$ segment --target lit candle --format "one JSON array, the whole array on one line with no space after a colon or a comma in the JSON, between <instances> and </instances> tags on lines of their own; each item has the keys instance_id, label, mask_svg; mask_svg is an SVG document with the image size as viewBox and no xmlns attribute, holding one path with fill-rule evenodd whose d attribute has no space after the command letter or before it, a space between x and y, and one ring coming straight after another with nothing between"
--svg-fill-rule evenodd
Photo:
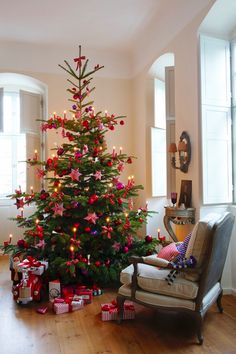
<instances>
[{"instance_id":1,"label":"lit candle","mask_svg":"<svg viewBox=\"0 0 236 354\"><path fill-rule=\"evenodd\" d=\"M128 187L130 187L132 185L131 180L131 176L128 176Z\"/></svg>"},{"instance_id":2,"label":"lit candle","mask_svg":"<svg viewBox=\"0 0 236 354\"><path fill-rule=\"evenodd\" d=\"M74 259L74 246L72 245L70 246L71 258Z\"/></svg>"},{"instance_id":3,"label":"lit candle","mask_svg":"<svg viewBox=\"0 0 236 354\"><path fill-rule=\"evenodd\" d=\"M38 158L38 152L36 148L34 151L34 159L37 160Z\"/></svg>"},{"instance_id":4,"label":"lit candle","mask_svg":"<svg viewBox=\"0 0 236 354\"><path fill-rule=\"evenodd\" d=\"M76 227L73 227L74 239L76 239L76 235L77 229Z\"/></svg>"},{"instance_id":5,"label":"lit candle","mask_svg":"<svg viewBox=\"0 0 236 354\"><path fill-rule=\"evenodd\" d=\"M110 222L110 218L108 216L106 219L107 224L108 223Z\"/></svg>"},{"instance_id":6,"label":"lit candle","mask_svg":"<svg viewBox=\"0 0 236 354\"><path fill-rule=\"evenodd\" d=\"M108 111L106 109L104 112L106 117L107 117Z\"/></svg>"},{"instance_id":7,"label":"lit candle","mask_svg":"<svg viewBox=\"0 0 236 354\"><path fill-rule=\"evenodd\" d=\"M54 192L57 193L58 189L56 188L54 188Z\"/></svg>"},{"instance_id":8,"label":"lit candle","mask_svg":"<svg viewBox=\"0 0 236 354\"><path fill-rule=\"evenodd\" d=\"M88 260L87 264L90 265L90 254L87 255L87 260Z\"/></svg>"},{"instance_id":9,"label":"lit candle","mask_svg":"<svg viewBox=\"0 0 236 354\"><path fill-rule=\"evenodd\" d=\"M21 214L20 216L23 218L23 213L24 209L22 208L20 208Z\"/></svg>"},{"instance_id":10,"label":"lit candle","mask_svg":"<svg viewBox=\"0 0 236 354\"><path fill-rule=\"evenodd\" d=\"M55 120L56 116L56 112L53 112L53 117Z\"/></svg>"},{"instance_id":11,"label":"lit candle","mask_svg":"<svg viewBox=\"0 0 236 354\"><path fill-rule=\"evenodd\" d=\"M64 110L64 120L66 117L66 110Z\"/></svg>"},{"instance_id":12,"label":"lit candle","mask_svg":"<svg viewBox=\"0 0 236 354\"><path fill-rule=\"evenodd\" d=\"M158 239L160 239L160 227L159 229L158 227L157 232Z\"/></svg>"},{"instance_id":13,"label":"lit candle","mask_svg":"<svg viewBox=\"0 0 236 354\"><path fill-rule=\"evenodd\" d=\"M115 151L116 147L114 145L113 147L112 156L114 159L115 155Z\"/></svg>"},{"instance_id":14,"label":"lit candle","mask_svg":"<svg viewBox=\"0 0 236 354\"><path fill-rule=\"evenodd\" d=\"M33 186L30 187L31 194L33 194Z\"/></svg>"},{"instance_id":15,"label":"lit candle","mask_svg":"<svg viewBox=\"0 0 236 354\"><path fill-rule=\"evenodd\" d=\"M13 235L11 234L9 234L9 244L11 244L12 239Z\"/></svg>"},{"instance_id":16,"label":"lit candle","mask_svg":"<svg viewBox=\"0 0 236 354\"><path fill-rule=\"evenodd\" d=\"M120 148L120 156L122 153L123 148L121 146Z\"/></svg>"}]
</instances>

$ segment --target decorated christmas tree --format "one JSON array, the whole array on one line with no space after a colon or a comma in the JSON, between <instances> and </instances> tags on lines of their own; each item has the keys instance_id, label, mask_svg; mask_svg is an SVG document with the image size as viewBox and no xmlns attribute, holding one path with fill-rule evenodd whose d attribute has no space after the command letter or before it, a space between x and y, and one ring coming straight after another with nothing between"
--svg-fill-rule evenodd
<instances>
[{"instance_id":1,"label":"decorated christmas tree","mask_svg":"<svg viewBox=\"0 0 236 354\"><path fill-rule=\"evenodd\" d=\"M53 151L55 155L44 161L39 161L37 155L26 162L33 167L44 188L38 192L25 193L19 188L11 198L16 198L16 207L22 211L15 219L20 227L24 227L24 238L18 241L17 245L5 244L4 251L13 253L21 252L25 258L30 255L38 260L48 260L49 266L44 275L48 280L60 279L62 283L77 283L90 284L94 283L104 286L117 281L121 269L128 264L128 259L131 254L143 255L152 253L159 241L149 236L143 239L137 238L137 232L147 220L149 213L146 206L134 210L133 198L137 196L142 186L135 184L133 175L129 177L126 183L120 181L120 176L126 164L132 164L134 157L113 149L109 152L106 144L105 135L109 130L113 132L118 124L123 126L125 117L101 112L95 112L90 96L95 87L91 87L92 75L102 68L98 64L92 70L88 69L88 59L81 55L81 48L79 48L79 57L74 59L74 68L66 61L60 67L70 75L68 82L71 87L67 89L70 95L71 108L69 113L64 112L63 116L54 114L46 121L42 121L42 130L44 134L49 130L55 129L62 135L63 143ZM29 217L24 217L23 209L31 204L35 205L35 212Z\"/></svg>"}]
</instances>

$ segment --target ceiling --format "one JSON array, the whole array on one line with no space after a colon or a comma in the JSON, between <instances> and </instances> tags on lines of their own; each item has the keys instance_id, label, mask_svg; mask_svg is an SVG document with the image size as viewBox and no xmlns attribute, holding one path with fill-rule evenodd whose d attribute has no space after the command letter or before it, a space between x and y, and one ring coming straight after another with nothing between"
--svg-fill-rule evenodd
<instances>
[{"instance_id":1,"label":"ceiling","mask_svg":"<svg viewBox=\"0 0 236 354\"><path fill-rule=\"evenodd\" d=\"M57 0L44 0L40 1L32 0L15 0L7 1L1 0L0 25L0 41L9 41L40 44L65 45L69 46L79 42L82 46L86 43L86 48L113 49L121 51L128 51L132 49L132 43L137 40L139 35L157 14L159 6L164 0L69 0L65 1Z\"/></svg>"}]
</instances>

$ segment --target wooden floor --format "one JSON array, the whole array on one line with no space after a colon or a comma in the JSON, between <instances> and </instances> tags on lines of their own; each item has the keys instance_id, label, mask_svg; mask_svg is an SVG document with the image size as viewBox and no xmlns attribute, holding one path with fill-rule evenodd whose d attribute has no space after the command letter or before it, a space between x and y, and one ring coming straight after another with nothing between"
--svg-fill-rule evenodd
<instances>
[{"instance_id":1,"label":"wooden floor","mask_svg":"<svg viewBox=\"0 0 236 354\"><path fill-rule=\"evenodd\" d=\"M207 313L204 323L204 344L200 346L196 344L193 324L189 318L157 313L152 310L135 304L136 312L136 320L126 320L120 325L112 321L102 323L100 313L100 304L109 302L117 296L115 291L104 291L103 295L94 298L92 304L87 305L84 309L69 314L55 315L51 309L43 316L35 312L39 304L32 302L25 306L18 305L12 300L10 274L8 268L8 257L0 256L0 354L112 354L126 354L187 353L209 353L213 354L224 353L231 354L236 353L236 297L227 295L223 297L224 313L220 315L214 305Z\"/></svg>"}]
</instances>

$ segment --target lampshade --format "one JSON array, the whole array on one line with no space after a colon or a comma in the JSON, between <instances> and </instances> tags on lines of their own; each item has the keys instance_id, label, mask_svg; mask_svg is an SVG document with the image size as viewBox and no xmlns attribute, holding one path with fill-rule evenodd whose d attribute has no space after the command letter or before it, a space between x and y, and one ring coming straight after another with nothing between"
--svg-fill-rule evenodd
<instances>
[{"instance_id":1,"label":"lampshade","mask_svg":"<svg viewBox=\"0 0 236 354\"><path fill-rule=\"evenodd\" d=\"M183 141L179 141L178 146L178 151L185 151L183 152L187 151L187 146L185 142Z\"/></svg>"},{"instance_id":2,"label":"lampshade","mask_svg":"<svg viewBox=\"0 0 236 354\"><path fill-rule=\"evenodd\" d=\"M175 143L172 143L169 145L168 152L173 153L177 152L177 148Z\"/></svg>"}]
</instances>

